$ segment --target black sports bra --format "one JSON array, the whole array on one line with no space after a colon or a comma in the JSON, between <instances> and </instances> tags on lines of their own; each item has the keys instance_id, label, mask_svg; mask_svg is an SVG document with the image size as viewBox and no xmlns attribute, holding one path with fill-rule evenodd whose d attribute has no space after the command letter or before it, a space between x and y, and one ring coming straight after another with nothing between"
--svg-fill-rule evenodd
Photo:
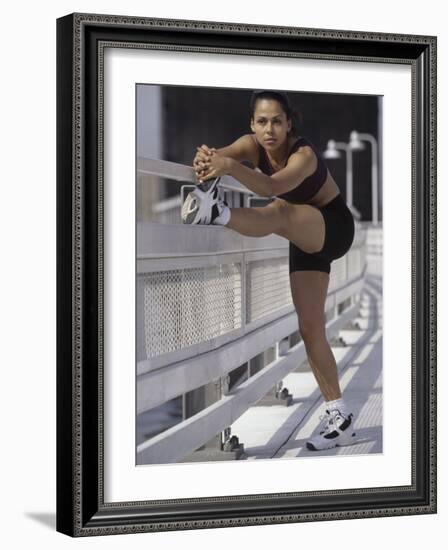
<instances>
[{"instance_id":1,"label":"black sports bra","mask_svg":"<svg viewBox=\"0 0 448 550\"><path fill-rule=\"evenodd\" d=\"M326 181L328 169L320 154L310 141L300 136L296 141L291 148L288 154L288 158L302 146L309 146L313 151L317 159L317 166L315 172L306 178L295 188L278 196L280 198L292 203L301 204L308 202L320 189ZM275 172L269 161L268 157L264 148L257 142L259 153L258 167L264 174L271 175Z\"/></svg>"}]
</instances>

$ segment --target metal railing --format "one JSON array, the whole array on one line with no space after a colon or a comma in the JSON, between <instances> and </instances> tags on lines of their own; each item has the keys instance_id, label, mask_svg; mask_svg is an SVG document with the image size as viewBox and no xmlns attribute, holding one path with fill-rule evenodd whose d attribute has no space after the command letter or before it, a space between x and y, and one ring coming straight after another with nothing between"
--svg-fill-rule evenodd
<instances>
[{"instance_id":1,"label":"metal railing","mask_svg":"<svg viewBox=\"0 0 448 550\"><path fill-rule=\"evenodd\" d=\"M279 353L279 343L298 331L298 323L291 296L289 282L288 241L276 236L257 238L244 237L224 227L149 224L145 223L137 226L137 415L212 383L219 389L217 400L193 416L139 444L137 448L138 464L176 462L194 451L228 428L241 414L258 401L306 358L303 341ZM330 339L358 314L358 304L366 266L365 249L366 230L357 224L355 240L348 254L333 263L329 290L325 308L327 316L327 335ZM236 387L229 391L228 378L230 372L273 346L277 351L274 360Z\"/></svg>"},{"instance_id":2,"label":"metal railing","mask_svg":"<svg viewBox=\"0 0 448 550\"><path fill-rule=\"evenodd\" d=\"M181 207L185 199L186 195L196 187L196 179L194 171L191 167L167 161L159 160L152 160L141 157L137 159L137 170L139 177L149 177L160 179L171 180L184 183L178 196L160 200L152 204L151 222L160 223L181 223ZM253 205L259 206L269 203L271 199L259 197L249 190L236 180L229 176L223 176L220 182L220 188L223 194L224 199L230 207L249 207Z\"/></svg>"},{"instance_id":3,"label":"metal railing","mask_svg":"<svg viewBox=\"0 0 448 550\"><path fill-rule=\"evenodd\" d=\"M366 234L366 244L367 254L373 256L382 256L383 252L383 233L382 222L377 222L377 224L367 223L365 224Z\"/></svg>"}]
</instances>

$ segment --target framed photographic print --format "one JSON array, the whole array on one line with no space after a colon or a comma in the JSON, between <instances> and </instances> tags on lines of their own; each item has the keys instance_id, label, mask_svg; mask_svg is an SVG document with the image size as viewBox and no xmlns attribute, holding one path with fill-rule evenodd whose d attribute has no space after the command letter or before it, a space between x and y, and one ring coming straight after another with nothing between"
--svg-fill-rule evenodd
<instances>
[{"instance_id":1,"label":"framed photographic print","mask_svg":"<svg viewBox=\"0 0 448 550\"><path fill-rule=\"evenodd\" d=\"M436 37L81 14L73 14L57 20L57 85L58 361L57 530L71 536L80 536L436 513Z\"/></svg>"}]
</instances>

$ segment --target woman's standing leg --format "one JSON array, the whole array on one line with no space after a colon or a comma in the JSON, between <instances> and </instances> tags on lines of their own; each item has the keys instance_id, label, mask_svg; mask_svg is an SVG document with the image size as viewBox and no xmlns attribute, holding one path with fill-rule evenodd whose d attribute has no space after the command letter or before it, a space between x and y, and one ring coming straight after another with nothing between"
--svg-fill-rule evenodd
<instances>
[{"instance_id":1,"label":"woman's standing leg","mask_svg":"<svg viewBox=\"0 0 448 550\"><path fill-rule=\"evenodd\" d=\"M353 427L353 414L349 414L341 395L336 362L326 336L325 303L328 289L329 277L328 273L317 271L297 271L290 274L293 299L299 319L299 330L303 339L310 365L317 381L325 402L326 410L325 424L323 430L307 441L306 445L309 450L325 450L338 446L349 445L355 442Z\"/></svg>"},{"instance_id":2,"label":"woman's standing leg","mask_svg":"<svg viewBox=\"0 0 448 550\"><path fill-rule=\"evenodd\" d=\"M318 271L295 271L290 274L292 297L299 320L299 330L305 346L310 365L323 396L326 401L340 400L341 394L338 377L336 362L330 346L327 340L326 332L325 304L329 282L329 274Z\"/></svg>"}]
</instances>

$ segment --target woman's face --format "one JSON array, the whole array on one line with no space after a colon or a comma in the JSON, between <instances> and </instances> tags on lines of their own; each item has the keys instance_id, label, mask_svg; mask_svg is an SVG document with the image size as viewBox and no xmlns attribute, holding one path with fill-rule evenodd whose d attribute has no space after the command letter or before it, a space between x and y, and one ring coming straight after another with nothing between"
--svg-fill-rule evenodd
<instances>
[{"instance_id":1,"label":"woman's face","mask_svg":"<svg viewBox=\"0 0 448 550\"><path fill-rule=\"evenodd\" d=\"M271 99L261 99L256 102L253 119L251 121L251 128L255 135L257 140L265 149L274 151L283 145L287 139L288 133L291 129L291 122L288 118L281 105L277 100Z\"/></svg>"}]
</instances>

